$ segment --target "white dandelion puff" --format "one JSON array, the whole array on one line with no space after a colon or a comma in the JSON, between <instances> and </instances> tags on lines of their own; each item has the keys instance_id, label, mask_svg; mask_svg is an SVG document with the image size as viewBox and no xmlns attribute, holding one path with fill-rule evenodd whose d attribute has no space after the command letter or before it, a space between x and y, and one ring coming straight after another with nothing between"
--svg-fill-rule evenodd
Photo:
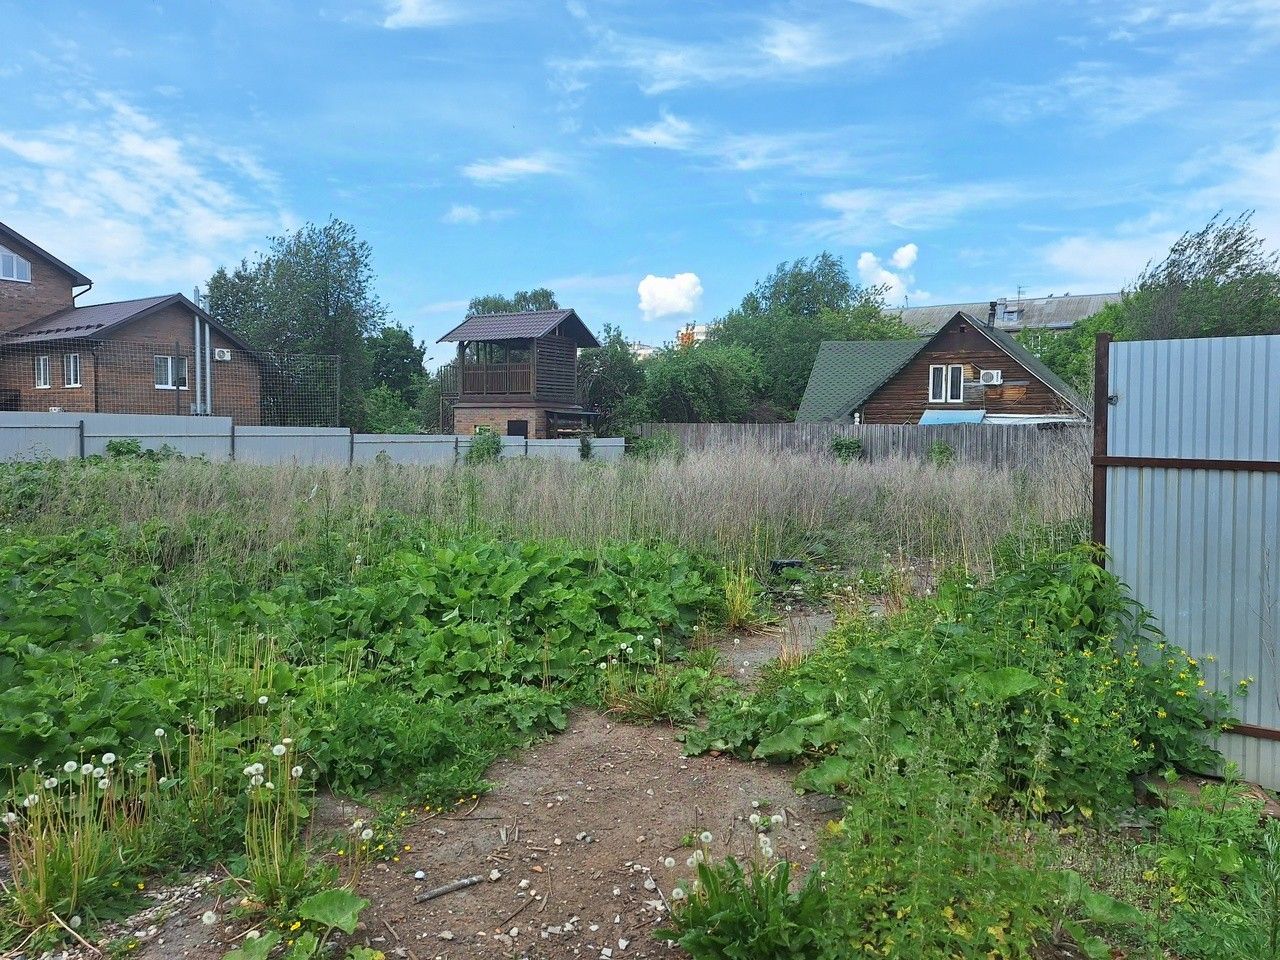
<instances>
[{"instance_id":1,"label":"white dandelion puff","mask_svg":"<svg viewBox=\"0 0 1280 960\"><path fill-rule=\"evenodd\" d=\"M109 778L104 777L99 779L97 783L98 788L102 790L106 790L110 786L110 782Z\"/></svg>"},{"instance_id":2,"label":"white dandelion puff","mask_svg":"<svg viewBox=\"0 0 1280 960\"><path fill-rule=\"evenodd\" d=\"M285 745L281 744L278 744L272 747L272 754L277 757L281 757L285 754L287 749Z\"/></svg>"},{"instance_id":3,"label":"white dandelion puff","mask_svg":"<svg viewBox=\"0 0 1280 960\"><path fill-rule=\"evenodd\" d=\"M218 922L218 914L212 910L208 910L202 915L201 920L202 923L207 926L211 926Z\"/></svg>"},{"instance_id":4,"label":"white dandelion puff","mask_svg":"<svg viewBox=\"0 0 1280 960\"><path fill-rule=\"evenodd\" d=\"M302 766L298 765L293 767L291 771L291 776L296 779L302 776L303 770Z\"/></svg>"},{"instance_id":5,"label":"white dandelion puff","mask_svg":"<svg viewBox=\"0 0 1280 960\"><path fill-rule=\"evenodd\" d=\"M670 869L675 867L676 863L675 859L671 857L667 857L664 861L664 866Z\"/></svg>"},{"instance_id":6,"label":"white dandelion puff","mask_svg":"<svg viewBox=\"0 0 1280 960\"><path fill-rule=\"evenodd\" d=\"M73 773L78 769L79 765L76 760L70 760L63 764L63 768L64 772L69 773Z\"/></svg>"},{"instance_id":7,"label":"white dandelion puff","mask_svg":"<svg viewBox=\"0 0 1280 960\"><path fill-rule=\"evenodd\" d=\"M373 830L369 828L365 828L360 835L361 840L368 841L372 839L374 834Z\"/></svg>"},{"instance_id":8,"label":"white dandelion puff","mask_svg":"<svg viewBox=\"0 0 1280 960\"><path fill-rule=\"evenodd\" d=\"M700 839L702 843L707 844L711 843L713 841L713 837L712 833L708 831L705 831L700 834Z\"/></svg>"},{"instance_id":9,"label":"white dandelion puff","mask_svg":"<svg viewBox=\"0 0 1280 960\"><path fill-rule=\"evenodd\" d=\"M58 782L56 777L48 777L43 782L43 786L47 789L52 789L56 787Z\"/></svg>"},{"instance_id":10,"label":"white dandelion puff","mask_svg":"<svg viewBox=\"0 0 1280 960\"><path fill-rule=\"evenodd\" d=\"M259 705L265 705L269 702L269 698L265 695L260 695L257 701Z\"/></svg>"},{"instance_id":11,"label":"white dandelion puff","mask_svg":"<svg viewBox=\"0 0 1280 960\"><path fill-rule=\"evenodd\" d=\"M107 751L102 757L102 761L105 766L109 766L113 764L117 758L115 754Z\"/></svg>"},{"instance_id":12,"label":"white dandelion puff","mask_svg":"<svg viewBox=\"0 0 1280 960\"><path fill-rule=\"evenodd\" d=\"M153 735L157 738L163 738L167 735L163 728L156 728Z\"/></svg>"}]
</instances>

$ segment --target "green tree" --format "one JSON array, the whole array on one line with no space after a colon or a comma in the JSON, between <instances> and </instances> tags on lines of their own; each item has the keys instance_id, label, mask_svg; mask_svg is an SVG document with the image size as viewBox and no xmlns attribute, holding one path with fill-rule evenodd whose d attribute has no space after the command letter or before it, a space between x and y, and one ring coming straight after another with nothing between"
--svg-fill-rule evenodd
<instances>
[{"instance_id":1,"label":"green tree","mask_svg":"<svg viewBox=\"0 0 1280 960\"><path fill-rule=\"evenodd\" d=\"M334 218L321 226L310 222L291 234L271 238L268 251L253 261L244 260L230 272L220 267L207 284L209 313L219 322L243 336L259 350L275 353L336 357L340 363L339 423L357 428L364 426L363 395L369 384L370 362L365 338L377 331L387 311L373 290L374 278L369 244L358 237L354 227ZM308 389L308 384L290 382L289 389L298 393Z\"/></svg>"},{"instance_id":2,"label":"green tree","mask_svg":"<svg viewBox=\"0 0 1280 960\"><path fill-rule=\"evenodd\" d=\"M369 355L372 384L388 387L409 404L415 403L424 377L424 366L426 351L426 344L415 342L410 331L396 324L386 324L365 339Z\"/></svg>"},{"instance_id":3,"label":"green tree","mask_svg":"<svg viewBox=\"0 0 1280 960\"><path fill-rule=\"evenodd\" d=\"M469 303L467 311L468 315L494 313L512 313L559 309L559 305L553 292L546 288L539 287L528 291L518 291L511 297L499 294L486 295L473 298Z\"/></svg>"},{"instance_id":4,"label":"green tree","mask_svg":"<svg viewBox=\"0 0 1280 960\"><path fill-rule=\"evenodd\" d=\"M398 392L383 384L379 384L365 394L365 420L364 429L369 433L392 434L408 434L420 432L422 425L422 414L416 406L410 403Z\"/></svg>"},{"instance_id":5,"label":"green tree","mask_svg":"<svg viewBox=\"0 0 1280 960\"><path fill-rule=\"evenodd\" d=\"M1061 333L1030 330L1019 333L1019 340L1068 382L1086 391L1092 384L1095 335L1108 330L1118 340L1159 339L1280 333L1280 253L1268 249L1251 224L1251 211L1229 219L1216 215L1200 230L1186 233L1175 242L1162 262L1148 265L1117 302Z\"/></svg>"},{"instance_id":6,"label":"green tree","mask_svg":"<svg viewBox=\"0 0 1280 960\"><path fill-rule=\"evenodd\" d=\"M634 413L635 401L644 384L644 374L620 329L606 323L602 333L600 347L583 350L579 356L578 371L579 393L584 406L600 414L595 425L596 434L603 436L615 435L628 425L628 417Z\"/></svg>"},{"instance_id":7,"label":"green tree","mask_svg":"<svg viewBox=\"0 0 1280 960\"><path fill-rule=\"evenodd\" d=\"M915 336L914 332L897 318L883 314L883 288L862 286L851 281L842 259L825 252L814 258L781 263L771 275L758 282L742 302L714 324L710 338L719 344L749 349L758 359L764 384L761 399L774 407L779 414L790 418L798 407L822 340L891 339Z\"/></svg>"},{"instance_id":8,"label":"green tree","mask_svg":"<svg viewBox=\"0 0 1280 960\"><path fill-rule=\"evenodd\" d=\"M634 403L635 419L664 422L740 422L752 419L761 380L761 367L754 353L742 346L704 342L688 347L663 350L642 364L644 382Z\"/></svg>"}]
</instances>

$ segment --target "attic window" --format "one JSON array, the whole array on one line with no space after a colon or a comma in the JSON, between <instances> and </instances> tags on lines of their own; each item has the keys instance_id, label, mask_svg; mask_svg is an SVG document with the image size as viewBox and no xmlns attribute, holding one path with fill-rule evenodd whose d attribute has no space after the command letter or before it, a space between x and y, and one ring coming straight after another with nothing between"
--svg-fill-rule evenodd
<instances>
[{"instance_id":1,"label":"attic window","mask_svg":"<svg viewBox=\"0 0 1280 960\"><path fill-rule=\"evenodd\" d=\"M929 403L963 403L964 366L958 365L931 365L929 369Z\"/></svg>"},{"instance_id":2,"label":"attic window","mask_svg":"<svg viewBox=\"0 0 1280 960\"><path fill-rule=\"evenodd\" d=\"M30 282L31 277L30 270L30 262L3 247L0 247L0 280L8 280L22 282Z\"/></svg>"}]
</instances>

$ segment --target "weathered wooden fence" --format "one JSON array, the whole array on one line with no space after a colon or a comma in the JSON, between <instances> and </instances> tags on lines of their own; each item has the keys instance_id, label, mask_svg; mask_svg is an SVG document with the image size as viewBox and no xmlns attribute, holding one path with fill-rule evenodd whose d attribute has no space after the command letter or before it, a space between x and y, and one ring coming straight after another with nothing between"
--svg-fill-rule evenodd
<instances>
[{"instance_id":1,"label":"weathered wooden fence","mask_svg":"<svg viewBox=\"0 0 1280 960\"><path fill-rule=\"evenodd\" d=\"M861 441L865 458L873 461L892 458L926 459L941 443L954 452L955 460L998 466L1023 466L1041 462L1049 455L1068 449L1087 457L1088 427L1075 424L1011 425L955 424L929 426L907 425L804 424L668 423L649 423L640 425L637 433L647 438L666 431L676 437L687 451L734 446L752 446L771 451L809 455L828 454L833 437L856 437Z\"/></svg>"}]
</instances>

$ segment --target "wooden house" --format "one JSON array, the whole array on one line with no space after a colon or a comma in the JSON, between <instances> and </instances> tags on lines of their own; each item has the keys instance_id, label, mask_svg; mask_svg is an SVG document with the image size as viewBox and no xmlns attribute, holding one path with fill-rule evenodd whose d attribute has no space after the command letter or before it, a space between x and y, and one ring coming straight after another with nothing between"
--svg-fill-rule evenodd
<instances>
[{"instance_id":1,"label":"wooden house","mask_svg":"<svg viewBox=\"0 0 1280 960\"><path fill-rule=\"evenodd\" d=\"M472 315L437 341L457 343L457 356L445 377L445 397L452 406L452 433L470 434L483 427L502 435L543 439L580 433L588 429L595 415L583 409L578 400L577 354L579 349L601 346L572 308L515 313Z\"/></svg>"},{"instance_id":2,"label":"wooden house","mask_svg":"<svg viewBox=\"0 0 1280 960\"><path fill-rule=\"evenodd\" d=\"M1067 384L1007 332L959 310L932 336L906 340L822 343L795 421L882 424L921 424L966 422L1011 423L1066 422L1086 419L1086 405Z\"/></svg>"}]
</instances>

